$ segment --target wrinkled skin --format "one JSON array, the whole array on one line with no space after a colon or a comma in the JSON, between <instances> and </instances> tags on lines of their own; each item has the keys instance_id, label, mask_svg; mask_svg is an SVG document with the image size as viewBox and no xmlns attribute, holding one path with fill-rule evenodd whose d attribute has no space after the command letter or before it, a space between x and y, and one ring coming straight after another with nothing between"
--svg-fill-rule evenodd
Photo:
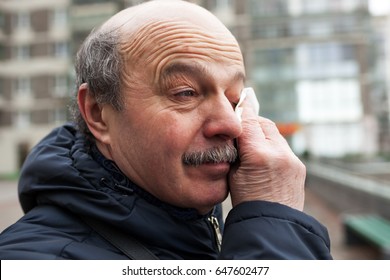
<instances>
[{"instance_id":1,"label":"wrinkled skin","mask_svg":"<svg viewBox=\"0 0 390 280\"><path fill-rule=\"evenodd\" d=\"M237 142L239 147L240 163L233 167L230 173L229 181L231 192L232 204L235 206L244 201L262 200L280 203L302 211L304 204L304 186L306 174L306 169L302 162L296 157L289 147L287 142L279 132L275 124L268 119L256 115L250 104L246 103L243 115L243 133L238 137Z\"/></svg>"},{"instance_id":2,"label":"wrinkled skin","mask_svg":"<svg viewBox=\"0 0 390 280\"><path fill-rule=\"evenodd\" d=\"M230 191L234 207L243 201L266 200L281 203L302 210L305 168L290 150L286 142L271 121L256 116L250 108L249 104L245 104L242 125L233 111L244 87L245 71L241 51L235 39L222 23L206 10L182 1L152 2L125 10L110 19L102 28L111 29L120 29L122 38L121 51L126 60L123 76L123 90L124 110L118 111L106 104L99 104L90 96L87 85L82 85L79 90L78 101L81 112L95 138L99 149L108 158L112 159L131 180L161 200L176 206L196 208L203 215L225 199ZM202 164L195 167L184 164L181 157L187 152L200 151L233 143L237 139L240 161L231 166L228 162Z\"/></svg>"}]
</instances>

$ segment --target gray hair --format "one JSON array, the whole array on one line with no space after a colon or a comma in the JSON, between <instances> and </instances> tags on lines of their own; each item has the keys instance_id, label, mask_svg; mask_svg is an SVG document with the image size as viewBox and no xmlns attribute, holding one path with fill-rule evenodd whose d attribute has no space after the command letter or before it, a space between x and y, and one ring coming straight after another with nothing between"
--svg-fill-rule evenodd
<instances>
[{"instance_id":1,"label":"gray hair","mask_svg":"<svg viewBox=\"0 0 390 280\"><path fill-rule=\"evenodd\" d=\"M123 68L123 59L119 50L119 31L113 31L109 32L99 29L90 33L81 46L77 53L75 62L76 82L76 95L79 87L86 82L88 89L88 94L91 94L96 100L98 104L109 104L118 111L122 110L121 85L122 77L121 73ZM89 129L79 110L76 97L71 107L73 118L81 132L90 140L95 140Z\"/></svg>"}]
</instances>

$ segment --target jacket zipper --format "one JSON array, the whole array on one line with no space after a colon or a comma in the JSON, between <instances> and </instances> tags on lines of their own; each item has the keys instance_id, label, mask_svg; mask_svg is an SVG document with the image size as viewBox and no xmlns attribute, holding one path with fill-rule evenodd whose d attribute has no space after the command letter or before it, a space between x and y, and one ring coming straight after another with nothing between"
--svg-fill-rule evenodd
<instances>
[{"instance_id":1,"label":"jacket zipper","mask_svg":"<svg viewBox=\"0 0 390 280\"><path fill-rule=\"evenodd\" d=\"M211 215L208 219L209 223L210 222L214 232L215 241L217 245L218 250L219 252L221 251L222 239L222 235L220 229L219 223L217 218L215 216Z\"/></svg>"}]
</instances>

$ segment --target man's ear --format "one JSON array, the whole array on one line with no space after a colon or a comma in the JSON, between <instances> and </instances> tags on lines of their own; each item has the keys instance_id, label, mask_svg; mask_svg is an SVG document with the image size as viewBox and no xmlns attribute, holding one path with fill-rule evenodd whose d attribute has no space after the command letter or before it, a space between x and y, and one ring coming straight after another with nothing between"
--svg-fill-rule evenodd
<instances>
[{"instance_id":1,"label":"man's ear","mask_svg":"<svg viewBox=\"0 0 390 280\"><path fill-rule=\"evenodd\" d=\"M87 84L83 83L79 88L77 97L78 105L80 112L90 131L98 141L103 142L101 143L109 144L110 140L108 128L108 124L106 122L103 117L103 109L102 105L98 104L95 98L90 92Z\"/></svg>"}]
</instances>

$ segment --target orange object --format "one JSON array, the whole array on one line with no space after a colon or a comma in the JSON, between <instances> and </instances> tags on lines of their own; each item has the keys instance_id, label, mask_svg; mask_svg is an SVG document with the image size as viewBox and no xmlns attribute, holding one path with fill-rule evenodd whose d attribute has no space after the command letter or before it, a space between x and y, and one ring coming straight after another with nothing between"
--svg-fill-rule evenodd
<instances>
[{"instance_id":1,"label":"orange object","mask_svg":"<svg viewBox=\"0 0 390 280\"><path fill-rule=\"evenodd\" d=\"M294 134L294 133L300 129L300 125L297 123L276 123L276 125L279 131L282 135L286 137L286 136L290 136Z\"/></svg>"}]
</instances>

